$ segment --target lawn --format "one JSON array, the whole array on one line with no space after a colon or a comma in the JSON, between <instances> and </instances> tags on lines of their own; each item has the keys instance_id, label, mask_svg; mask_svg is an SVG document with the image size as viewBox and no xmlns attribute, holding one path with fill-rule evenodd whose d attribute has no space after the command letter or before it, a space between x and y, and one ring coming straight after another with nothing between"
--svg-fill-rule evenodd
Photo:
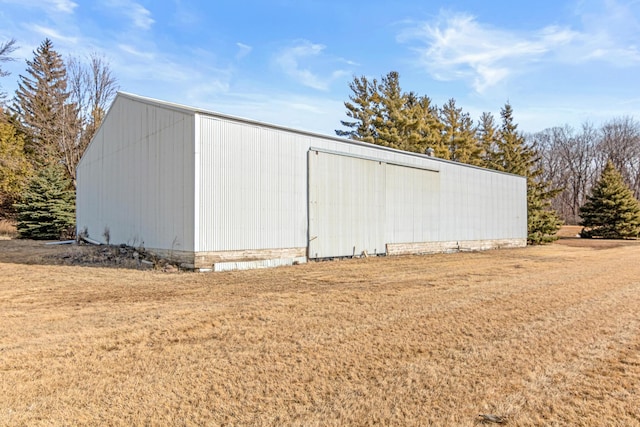
<instances>
[{"instance_id":1,"label":"lawn","mask_svg":"<svg viewBox=\"0 0 640 427\"><path fill-rule=\"evenodd\" d=\"M369 258L315 263L274 269L208 274L63 265L69 247L0 239L0 425L322 425L478 425L481 413L504 417L509 425L640 426L640 242L589 241L567 238L548 246L443 255Z\"/></svg>"}]
</instances>

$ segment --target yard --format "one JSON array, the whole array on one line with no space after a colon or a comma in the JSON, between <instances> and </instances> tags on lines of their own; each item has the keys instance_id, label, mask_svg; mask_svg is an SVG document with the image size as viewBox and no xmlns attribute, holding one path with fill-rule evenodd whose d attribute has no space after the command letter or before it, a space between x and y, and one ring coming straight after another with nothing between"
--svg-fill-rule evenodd
<instances>
[{"instance_id":1,"label":"yard","mask_svg":"<svg viewBox=\"0 0 640 427\"><path fill-rule=\"evenodd\" d=\"M478 425L482 413L505 418L508 425L607 425L640 426L640 242L591 241L567 238L549 246L444 255L368 258L314 263L276 269L204 274L62 264L70 247L11 240L0 240L0 425L371 425Z\"/></svg>"}]
</instances>

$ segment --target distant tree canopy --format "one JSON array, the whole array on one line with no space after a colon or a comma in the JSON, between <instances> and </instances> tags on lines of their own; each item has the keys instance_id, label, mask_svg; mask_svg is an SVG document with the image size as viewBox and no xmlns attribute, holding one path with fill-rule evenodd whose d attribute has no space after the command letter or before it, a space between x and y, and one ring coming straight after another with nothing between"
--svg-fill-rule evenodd
<instances>
[{"instance_id":1,"label":"distant tree canopy","mask_svg":"<svg viewBox=\"0 0 640 427\"><path fill-rule=\"evenodd\" d=\"M540 162L536 145L528 142L518 130L513 118L513 109L508 102L501 111L501 123L499 127L490 113L483 113L477 125L451 98L441 109L431 103L430 98L401 90L398 72L390 72L379 81L365 77L355 77L349 86L353 93L345 104L348 120L340 121L347 130L336 130L336 134L353 139L403 150L424 153L429 148L433 149L436 157L489 168L526 177L528 186L527 202L528 206L528 239L530 243L544 243L553 240L561 222L551 206L551 199L558 193L545 178Z\"/></svg>"},{"instance_id":2,"label":"distant tree canopy","mask_svg":"<svg viewBox=\"0 0 640 427\"><path fill-rule=\"evenodd\" d=\"M596 237L617 239L636 238L640 237L640 205L630 188L626 185L622 176L616 169L612 161L608 161L600 177L596 182L587 198L586 203L580 208L581 224L584 228L581 233L581 237Z\"/></svg>"},{"instance_id":3,"label":"distant tree canopy","mask_svg":"<svg viewBox=\"0 0 640 427\"><path fill-rule=\"evenodd\" d=\"M587 202L587 196L609 160L621 175L625 183L632 191L636 198L640 198L640 123L629 116L610 119L598 128L589 123L585 123L577 130L567 126L550 128L529 136L529 140L540 148L541 164L545 180L562 189L552 200L552 206L568 224L578 224L581 220L578 209Z\"/></svg>"}]
</instances>

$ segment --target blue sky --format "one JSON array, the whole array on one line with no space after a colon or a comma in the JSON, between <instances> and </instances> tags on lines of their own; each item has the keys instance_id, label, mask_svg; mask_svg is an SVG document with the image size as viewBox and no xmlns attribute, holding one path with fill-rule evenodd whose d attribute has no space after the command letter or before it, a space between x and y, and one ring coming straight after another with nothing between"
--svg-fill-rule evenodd
<instances>
[{"instance_id":1,"label":"blue sky","mask_svg":"<svg viewBox=\"0 0 640 427\"><path fill-rule=\"evenodd\" d=\"M506 101L510 101L521 130L531 132L566 124L577 127L586 120L596 125L615 117L628 116L639 118L640 104L640 0L540 0L536 2L493 1L433 1L329 0L215 1L175 0L157 1L95 0L0 0L0 40L17 39L16 61L2 66L13 74L0 80L3 89L12 97L19 74L25 74L25 61L46 37L63 56L84 58L95 52L107 59L123 91L277 124L332 135L346 117L343 103L350 94L348 83L356 76L378 77L391 71L399 71L402 89L429 96L439 106L452 97L476 121L484 110L497 115Z\"/></svg>"}]
</instances>

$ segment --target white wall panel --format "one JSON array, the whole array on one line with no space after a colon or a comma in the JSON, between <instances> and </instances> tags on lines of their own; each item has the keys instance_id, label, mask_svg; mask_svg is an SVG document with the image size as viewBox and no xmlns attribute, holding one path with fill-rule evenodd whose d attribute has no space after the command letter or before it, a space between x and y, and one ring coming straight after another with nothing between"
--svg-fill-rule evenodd
<instances>
[{"instance_id":1,"label":"white wall panel","mask_svg":"<svg viewBox=\"0 0 640 427\"><path fill-rule=\"evenodd\" d=\"M444 241L463 240L489 240L513 238L526 238L526 182L524 178L492 171L447 163L441 168L441 189L440 212L441 221L440 240Z\"/></svg>"},{"instance_id":2,"label":"white wall panel","mask_svg":"<svg viewBox=\"0 0 640 427\"><path fill-rule=\"evenodd\" d=\"M364 251L370 254L385 253L385 226L386 222L385 181L385 163L311 150L309 156L309 258L318 258L359 255Z\"/></svg>"},{"instance_id":3,"label":"white wall panel","mask_svg":"<svg viewBox=\"0 0 640 427\"><path fill-rule=\"evenodd\" d=\"M385 169L386 173L386 243L426 242L439 240L440 180L440 174L434 171L402 166L387 164Z\"/></svg>"},{"instance_id":4,"label":"white wall panel","mask_svg":"<svg viewBox=\"0 0 640 427\"><path fill-rule=\"evenodd\" d=\"M194 131L193 114L177 110L161 108L119 94L78 167L77 224L79 230L87 229L92 239L105 242L104 232L108 228L111 243L186 251L193 251Z\"/></svg>"},{"instance_id":5,"label":"white wall panel","mask_svg":"<svg viewBox=\"0 0 640 427\"><path fill-rule=\"evenodd\" d=\"M200 191L199 217L200 221L200 251L212 251L306 247L307 241L306 154L309 138L289 132L202 116L201 120Z\"/></svg>"}]
</instances>

